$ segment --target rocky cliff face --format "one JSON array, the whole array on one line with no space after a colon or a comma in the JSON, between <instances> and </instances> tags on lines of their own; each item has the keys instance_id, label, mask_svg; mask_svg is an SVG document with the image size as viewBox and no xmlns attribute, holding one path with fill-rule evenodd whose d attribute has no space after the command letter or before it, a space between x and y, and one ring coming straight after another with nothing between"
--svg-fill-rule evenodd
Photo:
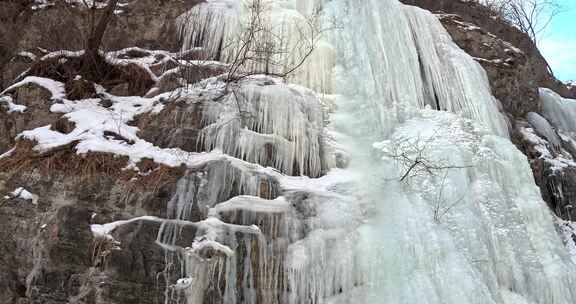
<instances>
[{"instance_id":1,"label":"rocky cliff face","mask_svg":"<svg viewBox=\"0 0 576 304\"><path fill-rule=\"evenodd\" d=\"M252 286L236 295L239 303L247 299L259 303L284 303L287 289L298 289L288 283L282 264L287 245L303 240L318 200L305 186L295 190L280 173L318 177L337 164L346 165L345 156L326 156L328 143L323 139L323 110L329 106L303 88L285 87L271 78L255 78L239 83L236 91L260 97L248 105L255 115L244 121L230 121L227 115L236 106L218 76L226 68L220 63L207 61L202 52L174 53L177 48L175 18L200 1L142 0L124 3L116 14L106 37L107 61L113 73L100 81L79 78L78 52L54 52L62 50L78 51L84 43L82 36L92 12L79 5L13 1L0 14L0 29L19 35L0 35L0 90L0 134L0 249L0 303L177 303L185 296L209 303L223 303L228 285ZM576 167L570 163L559 169L549 159L576 157L576 148L566 139L557 147L528 113L544 113L538 87L547 87L568 98L572 93L549 75L544 59L526 36L466 1L407 0L403 1L435 12L455 41L486 69L494 95L502 104L502 112L509 117L516 143L530 159L544 198L561 218L572 218L571 202L576 195ZM181 293L190 278L181 278L182 268L201 267L187 270L207 282L202 294L193 295ZM283 108L274 113L267 105L270 89L283 92ZM183 97L178 89L190 81L198 85ZM98 113L98 117L85 117L85 109ZM86 126L86 121L92 119L102 126ZM278 127L273 120L288 124ZM227 250L238 252L232 258ZM288 201L276 199L282 194ZM211 152L215 147L224 153Z\"/></svg>"}]
</instances>

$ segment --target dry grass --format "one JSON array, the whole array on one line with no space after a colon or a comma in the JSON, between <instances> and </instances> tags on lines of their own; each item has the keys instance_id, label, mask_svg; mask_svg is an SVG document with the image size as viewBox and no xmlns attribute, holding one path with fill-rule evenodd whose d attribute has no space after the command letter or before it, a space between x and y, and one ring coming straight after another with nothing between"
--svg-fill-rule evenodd
<instances>
[{"instance_id":1,"label":"dry grass","mask_svg":"<svg viewBox=\"0 0 576 304\"><path fill-rule=\"evenodd\" d=\"M76 153L75 148L76 142L41 153L34 151L35 142L28 140L18 140L12 154L8 157L0 159L0 167L4 172L11 173L37 171L42 175L47 176L58 174L68 177L73 176L78 183L90 182L90 180L104 176L115 178L124 183L135 190L140 189L150 190L159 188L169 183L175 182L178 178L184 174L185 169L169 167L155 163L151 160L145 159L137 164L140 170L124 170L128 164L128 157L104 153L91 153L80 155Z\"/></svg>"},{"instance_id":2,"label":"dry grass","mask_svg":"<svg viewBox=\"0 0 576 304\"><path fill-rule=\"evenodd\" d=\"M119 85L124 84L128 85L126 95L135 95L142 96L150 90L155 84L150 74L143 68L134 63L124 64L115 64L115 62L109 62L100 56L95 69L86 71L83 67L83 56L69 56L65 53L56 56L35 62L25 76L31 75L48 78L65 83L68 94L68 98L74 100L92 97L96 94L93 87L90 83L83 81L74 81L77 75L81 75L83 79L99 84L109 90Z\"/></svg>"}]
</instances>

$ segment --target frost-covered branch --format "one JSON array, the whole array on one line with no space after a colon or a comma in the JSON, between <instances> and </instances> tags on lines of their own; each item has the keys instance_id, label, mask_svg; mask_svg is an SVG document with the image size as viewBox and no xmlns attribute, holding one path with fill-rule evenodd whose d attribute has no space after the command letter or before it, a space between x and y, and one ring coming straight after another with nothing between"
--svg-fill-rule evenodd
<instances>
[{"instance_id":1,"label":"frost-covered branch","mask_svg":"<svg viewBox=\"0 0 576 304\"><path fill-rule=\"evenodd\" d=\"M444 160L434 159L430 154L430 148L435 136L431 136L425 140L423 140L419 137L415 139L413 138L406 138L396 143L392 149L384 153L385 157L389 158L397 162L403 169L399 180L403 182L408 182L413 178L419 176L433 176L446 170L469 168L470 166L452 164Z\"/></svg>"},{"instance_id":2,"label":"frost-covered branch","mask_svg":"<svg viewBox=\"0 0 576 304\"><path fill-rule=\"evenodd\" d=\"M447 213L464 200L465 196L463 196L452 202L447 201L447 199L444 194L444 191L446 187L446 183L448 175L448 170L445 170L440 185L436 199L435 199L433 208L434 214L434 218L435 222L440 223L441 220Z\"/></svg>"},{"instance_id":3,"label":"frost-covered branch","mask_svg":"<svg viewBox=\"0 0 576 304\"><path fill-rule=\"evenodd\" d=\"M250 16L244 27L238 34L225 48L229 48L232 54L227 78L228 82L237 81L255 74L262 74L284 78L288 77L302 67L308 58L312 55L323 32L328 31L320 26L319 16L315 15L310 16L298 24L292 24L294 20L283 21L278 24L271 20L268 14L269 7L264 4L262 0L254 0L248 8Z\"/></svg>"}]
</instances>

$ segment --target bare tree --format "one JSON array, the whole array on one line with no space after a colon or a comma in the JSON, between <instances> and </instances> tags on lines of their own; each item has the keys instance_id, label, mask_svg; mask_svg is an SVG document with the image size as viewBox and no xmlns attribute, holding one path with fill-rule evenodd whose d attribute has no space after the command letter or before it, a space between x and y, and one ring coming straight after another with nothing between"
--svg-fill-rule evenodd
<instances>
[{"instance_id":1,"label":"bare tree","mask_svg":"<svg viewBox=\"0 0 576 304\"><path fill-rule=\"evenodd\" d=\"M0 81L0 91L12 81L12 79L5 79L6 76L4 70L5 66L13 59L17 52L19 46L19 42L22 38L19 32L24 21L29 17L30 13L29 6L33 4L33 0L0 0Z\"/></svg>"},{"instance_id":2,"label":"bare tree","mask_svg":"<svg viewBox=\"0 0 576 304\"><path fill-rule=\"evenodd\" d=\"M265 74L285 78L294 73L301 68L314 51L323 33L327 30L320 27L317 14L307 18L300 24L273 24L266 16L268 8L259 0L254 0L249 8L250 12L250 17L246 27L237 37L237 41L233 41L235 50L230 63L230 69L228 75L228 81L238 80L254 74ZM296 39L292 39L287 35L293 35ZM291 30L297 33L287 33ZM274 27L287 27L278 29Z\"/></svg>"},{"instance_id":3,"label":"bare tree","mask_svg":"<svg viewBox=\"0 0 576 304\"><path fill-rule=\"evenodd\" d=\"M479 0L479 2L485 5L494 12L502 17L528 35L536 44L541 33L546 30L554 18L563 10L558 0Z\"/></svg>"},{"instance_id":4,"label":"bare tree","mask_svg":"<svg viewBox=\"0 0 576 304\"><path fill-rule=\"evenodd\" d=\"M272 13L272 5L269 1L261 0L250 0L242 3L242 20L222 20L217 12L211 13L192 11L180 17L181 37L186 48L198 47L205 48L207 60L218 60L228 63L229 67L225 79L229 83L238 81L251 75L262 74L285 78L295 73L304 66L308 58L312 55L325 32L331 30L334 26L323 27L318 13L299 19L275 20L276 16ZM227 22L235 24L223 24L221 29L216 30L204 23ZM226 31L225 35L219 38L220 31ZM220 39L222 41L211 41Z\"/></svg>"},{"instance_id":5,"label":"bare tree","mask_svg":"<svg viewBox=\"0 0 576 304\"><path fill-rule=\"evenodd\" d=\"M415 177L420 176L435 176L442 172L452 169L460 169L469 168L472 166L452 164L448 160L434 159L430 153L430 148L436 137L436 132L431 136L424 140L419 137L415 138L408 138L395 142L392 149L384 152L385 156L397 162L404 170L399 178L399 180L403 182L408 182Z\"/></svg>"},{"instance_id":6,"label":"bare tree","mask_svg":"<svg viewBox=\"0 0 576 304\"><path fill-rule=\"evenodd\" d=\"M83 59L83 74L95 73L97 77L101 73L100 68L102 59L99 52L107 28L114 14L119 0L109 0L107 6L96 24L95 12L97 8L96 6L96 2L89 3L85 0L83 0L85 5L92 11L88 37L86 42L84 58Z\"/></svg>"},{"instance_id":7,"label":"bare tree","mask_svg":"<svg viewBox=\"0 0 576 304\"><path fill-rule=\"evenodd\" d=\"M465 196L463 196L452 202L448 201L448 199L444 196L444 192L446 187L446 180L448 176L449 171L445 169L439 188L437 195L434 201L433 210L434 216L434 220L436 223L440 223L443 217L455 207L459 204L464 200Z\"/></svg>"},{"instance_id":8,"label":"bare tree","mask_svg":"<svg viewBox=\"0 0 576 304\"><path fill-rule=\"evenodd\" d=\"M539 36L550 24L554 17L561 12L561 7L557 0L509 0L508 5L505 6L505 17L530 36L535 43L537 43Z\"/></svg>"},{"instance_id":9,"label":"bare tree","mask_svg":"<svg viewBox=\"0 0 576 304\"><path fill-rule=\"evenodd\" d=\"M227 85L222 95L231 95L235 102L238 109L238 117L243 125L252 118L251 112L245 109L249 102L239 87L238 83L253 75L267 75L287 79L304 69L308 59L312 56L324 34L337 26L331 24L326 27L322 26L320 15L316 13L297 21L288 19L282 21L272 20L270 2L261 0L244 1L244 17L242 21L234 25L239 27L234 34L223 38L217 50L206 50L215 54L207 54L203 59L208 60L215 59L227 62L227 68L224 74L224 80ZM211 38L206 35L207 30L203 28L204 24L200 24L193 18L198 18L198 14L187 14L183 24L189 23L195 25L199 32L191 31L190 35L197 35L205 40ZM204 46L214 41L196 41L189 46ZM195 64L203 65L202 61ZM182 75L189 80L186 75ZM225 26L233 26L229 24Z\"/></svg>"},{"instance_id":10,"label":"bare tree","mask_svg":"<svg viewBox=\"0 0 576 304\"><path fill-rule=\"evenodd\" d=\"M446 159L438 159L431 154L431 148L437 136L438 129L433 134L424 140L418 136L417 138L407 138L393 142L391 150L384 152L385 156L396 162L402 170L400 175L397 179L402 182L412 185L414 181L418 183L418 178L429 178L438 184L433 190L437 191L436 193L432 192L428 198L432 205L433 216L435 222L440 223L443 217L464 200L465 195L453 200L444 192L446 192L448 177L451 171L461 169L470 168L473 166L465 165L455 164Z\"/></svg>"}]
</instances>

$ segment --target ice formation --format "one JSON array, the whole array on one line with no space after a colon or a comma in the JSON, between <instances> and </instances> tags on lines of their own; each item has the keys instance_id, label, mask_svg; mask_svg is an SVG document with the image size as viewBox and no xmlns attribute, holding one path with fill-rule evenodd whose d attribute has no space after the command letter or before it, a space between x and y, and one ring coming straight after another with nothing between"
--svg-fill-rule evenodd
<instances>
[{"instance_id":1,"label":"ice formation","mask_svg":"<svg viewBox=\"0 0 576 304\"><path fill-rule=\"evenodd\" d=\"M576 122L573 117L576 117L576 100L566 99L549 89L541 88L540 91L540 97L542 104L542 113L549 121L556 125L558 129L573 136L576 134Z\"/></svg>"},{"instance_id":2,"label":"ice formation","mask_svg":"<svg viewBox=\"0 0 576 304\"><path fill-rule=\"evenodd\" d=\"M309 58L304 74L285 80L311 87L320 93L335 93L323 101L311 91L269 76L250 76L220 87L221 97L205 110L200 145L209 150L218 149L230 156L271 168L238 166L235 161L212 170L196 167L181 179L158 237L158 243L182 260L181 279L173 283L171 291L184 293L187 303L203 303L208 295L221 303L267 303L314 304L318 303L471 304L567 304L576 302L574 265L555 228L553 216L542 199L525 156L509 141L507 122L492 94L483 68L454 44L438 20L429 12L391 0L265 1L271 10L266 13L267 23L288 44L297 39L289 30L289 23L319 13L322 21L340 20L343 24L321 41L323 50ZM208 0L178 18L185 49L202 47L212 58L233 63L234 41L251 15L246 9L255 1ZM543 90L544 117L567 133L576 131L557 96ZM328 132L337 143L335 149L350 157L349 168L328 170L322 138ZM535 113L528 118L535 131L559 147L560 141L549 122ZM182 230L194 228L194 240L185 248L179 242ZM324 109L331 108L329 132L325 131ZM279 188L273 193L262 190L262 180L273 183L263 188ZM246 65L247 71L262 71L262 67ZM320 63L322 52L330 54ZM335 105L321 107L326 100Z\"/></svg>"},{"instance_id":3,"label":"ice formation","mask_svg":"<svg viewBox=\"0 0 576 304\"><path fill-rule=\"evenodd\" d=\"M277 298L276 293L281 291L278 279L281 265L280 260L274 258L274 254L283 251L284 242L272 243L268 239L280 238L289 234L289 222L286 216L291 210L290 204L280 197L276 199L279 186L274 179L274 175L257 166L253 166L236 159L219 159L206 162L202 167L193 168L178 182L175 194L168 205L167 220L163 221L157 237L157 243L166 249L167 261L179 260L182 266L177 273L182 278L170 287L171 293L166 302L177 301L178 295L184 293L187 303L203 303L207 293L225 303L238 303L239 299L244 303L255 303L261 299L266 303L273 303L272 298ZM194 242L188 247L183 247L180 237L186 227L193 227Z\"/></svg>"},{"instance_id":4,"label":"ice formation","mask_svg":"<svg viewBox=\"0 0 576 304\"><path fill-rule=\"evenodd\" d=\"M545 118L534 112L530 112L527 116L528 121L538 134L543 137L552 145L552 149L556 151L560 150L562 144L561 140L553 128L550 124Z\"/></svg>"},{"instance_id":5,"label":"ice formation","mask_svg":"<svg viewBox=\"0 0 576 304\"><path fill-rule=\"evenodd\" d=\"M319 13L320 1L250 0L210 0L193 7L190 11L178 17L177 22L183 50L201 47L211 58L231 63L231 74L247 75L264 73L284 76L292 81L324 93L333 91L333 80L327 72L335 67L335 50L326 40L324 36L327 31L334 28L334 24L323 25Z\"/></svg>"},{"instance_id":6,"label":"ice formation","mask_svg":"<svg viewBox=\"0 0 576 304\"><path fill-rule=\"evenodd\" d=\"M224 110L220 112L217 118L209 119L215 121L202 131L201 137L201 144L209 150L219 149L228 154L250 162L273 167L289 175L299 175L318 176L322 173L323 165L322 154L320 150L324 119L319 99L316 94L304 88L264 78L263 82L250 79L241 82L237 88L233 88L223 99ZM204 115L210 117L210 113Z\"/></svg>"},{"instance_id":7,"label":"ice formation","mask_svg":"<svg viewBox=\"0 0 576 304\"><path fill-rule=\"evenodd\" d=\"M576 277L573 266L554 228L553 219L532 179L532 174L525 157L507 138L506 122L499 113L497 101L491 96L484 71L466 54L456 46L433 15L420 9L402 5L396 1L368 1L361 4L343 0L331 2L328 9L348 23L338 44L337 88L339 109L334 118L334 126L339 132L350 134L351 170L357 172L368 207L375 214L367 224L359 226L358 250L361 254L361 263L349 263L349 269L360 269L360 281L353 286L361 291L336 295L335 301L350 302L350 296L365 303L508 303L512 299L520 303L572 303L576 297L570 288ZM378 161L367 146L372 141L379 141L374 146L382 150L383 161ZM357 32L370 33L370 39L358 38ZM426 167L413 161L425 159ZM409 172L409 180L399 180ZM364 124L356 123L362 116ZM402 159L412 160L408 165ZM344 281L337 286L346 286Z\"/></svg>"}]
</instances>

